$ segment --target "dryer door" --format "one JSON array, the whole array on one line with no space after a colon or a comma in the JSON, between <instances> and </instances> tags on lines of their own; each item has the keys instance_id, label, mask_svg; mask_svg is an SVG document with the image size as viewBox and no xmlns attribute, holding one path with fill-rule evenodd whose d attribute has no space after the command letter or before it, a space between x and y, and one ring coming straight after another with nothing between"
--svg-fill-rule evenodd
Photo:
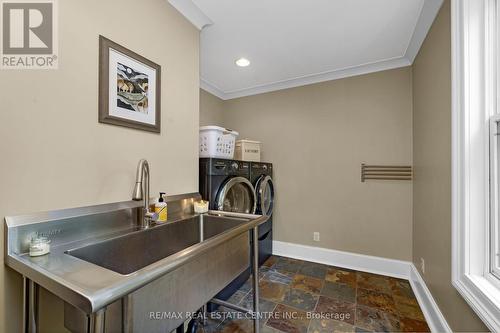
<instances>
[{"instance_id":1,"label":"dryer door","mask_svg":"<svg viewBox=\"0 0 500 333\"><path fill-rule=\"evenodd\" d=\"M274 185L271 176L262 175L257 181L255 186L257 197L257 213L270 216L273 212L274 200Z\"/></svg>"},{"instance_id":2,"label":"dryer door","mask_svg":"<svg viewBox=\"0 0 500 333\"><path fill-rule=\"evenodd\" d=\"M217 196L217 200L216 201L218 210L232 212L254 214L256 209L256 195L252 185L245 177L235 177L228 179L221 188Z\"/></svg>"}]
</instances>

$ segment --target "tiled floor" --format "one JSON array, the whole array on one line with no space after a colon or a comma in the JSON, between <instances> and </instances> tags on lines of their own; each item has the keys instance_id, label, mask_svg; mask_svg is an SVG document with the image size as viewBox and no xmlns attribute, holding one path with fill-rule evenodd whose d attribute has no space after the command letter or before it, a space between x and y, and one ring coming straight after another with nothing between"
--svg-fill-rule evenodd
<instances>
[{"instance_id":1,"label":"tiled floor","mask_svg":"<svg viewBox=\"0 0 500 333\"><path fill-rule=\"evenodd\" d=\"M261 332L266 333L292 332L303 333L359 332L428 332L429 330L409 283L405 280L350 270L282 257L271 257L261 269L260 290L260 310L265 317L261 322ZM208 325L204 328L204 332L222 332L226 333L239 332L253 332L252 321L231 310L221 308L218 313L213 313ZM249 279L230 299L229 302L252 309L252 300L251 283Z\"/></svg>"}]
</instances>

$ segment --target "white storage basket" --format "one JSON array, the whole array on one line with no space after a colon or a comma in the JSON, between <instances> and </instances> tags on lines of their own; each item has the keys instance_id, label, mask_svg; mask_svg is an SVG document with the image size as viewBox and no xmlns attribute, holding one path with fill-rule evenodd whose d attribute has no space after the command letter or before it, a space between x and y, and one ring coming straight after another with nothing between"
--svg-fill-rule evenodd
<instances>
[{"instance_id":1,"label":"white storage basket","mask_svg":"<svg viewBox=\"0 0 500 333\"><path fill-rule=\"evenodd\" d=\"M235 143L238 133L238 132L218 126L204 126L200 127L199 144L199 151L200 157L222 158L227 159L232 159L234 155Z\"/></svg>"},{"instance_id":2,"label":"white storage basket","mask_svg":"<svg viewBox=\"0 0 500 333\"><path fill-rule=\"evenodd\" d=\"M261 158L261 142L257 141L247 140L238 140L236 142L235 155L235 159L245 161L260 162Z\"/></svg>"}]
</instances>

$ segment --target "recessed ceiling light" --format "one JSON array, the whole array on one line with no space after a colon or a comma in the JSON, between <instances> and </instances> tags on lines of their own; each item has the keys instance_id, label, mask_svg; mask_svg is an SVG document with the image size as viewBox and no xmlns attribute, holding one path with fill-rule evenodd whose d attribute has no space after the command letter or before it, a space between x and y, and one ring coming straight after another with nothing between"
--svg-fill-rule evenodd
<instances>
[{"instance_id":1,"label":"recessed ceiling light","mask_svg":"<svg viewBox=\"0 0 500 333\"><path fill-rule=\"evenodd\" d=\"M246 67L250 65L250 61L248 59L244 58L240 58L235 61L235 62L237 66L242 67Z\"/></svg>"}]
</instances>

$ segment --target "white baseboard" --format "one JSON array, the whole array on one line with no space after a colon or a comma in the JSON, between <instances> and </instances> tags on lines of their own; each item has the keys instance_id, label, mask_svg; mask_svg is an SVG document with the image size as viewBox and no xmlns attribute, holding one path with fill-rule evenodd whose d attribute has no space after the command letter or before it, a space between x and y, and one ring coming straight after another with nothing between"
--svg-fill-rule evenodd
<instances>
[{"instance_id":1,"label":"white baseboard","mask_svg":"<svg viewBox=\"0 0 500 333\"><path fill-rule=\"evenodd\" d=\"M412 262L385 258L359 254L329 249L284 242L278 241L273 241L273 254L303 260L361 271L405 279L409 281L428 324L433 332L452 332L450 328L419 273Z\"/></svg>"},{"instance_id":2,"label":"white baseboard","mask_svg":"<svg viewBox=\"0 0 500 333\"><path fill-rule=\"evenodd\" d=\"M411 268L410 272L409 281L428 324L432 331L433 332L452 332L452 331L445 318L439 308L425 282L417 269L412 262L410 264Z\"/></svg>"},{"instance_id":3,"label":"white baseboard","mask_svg":"<svg viewBox=\"0 0 500 333\"><path fill-rule=\"evenodd\" d=\"M278 241L273 241L273 254L283 256L309 261L335 266L341 267L399 278L408 279L410 272L410 262L353 253L323 248L296 244Z\"/></svg>"}]
</instances>

